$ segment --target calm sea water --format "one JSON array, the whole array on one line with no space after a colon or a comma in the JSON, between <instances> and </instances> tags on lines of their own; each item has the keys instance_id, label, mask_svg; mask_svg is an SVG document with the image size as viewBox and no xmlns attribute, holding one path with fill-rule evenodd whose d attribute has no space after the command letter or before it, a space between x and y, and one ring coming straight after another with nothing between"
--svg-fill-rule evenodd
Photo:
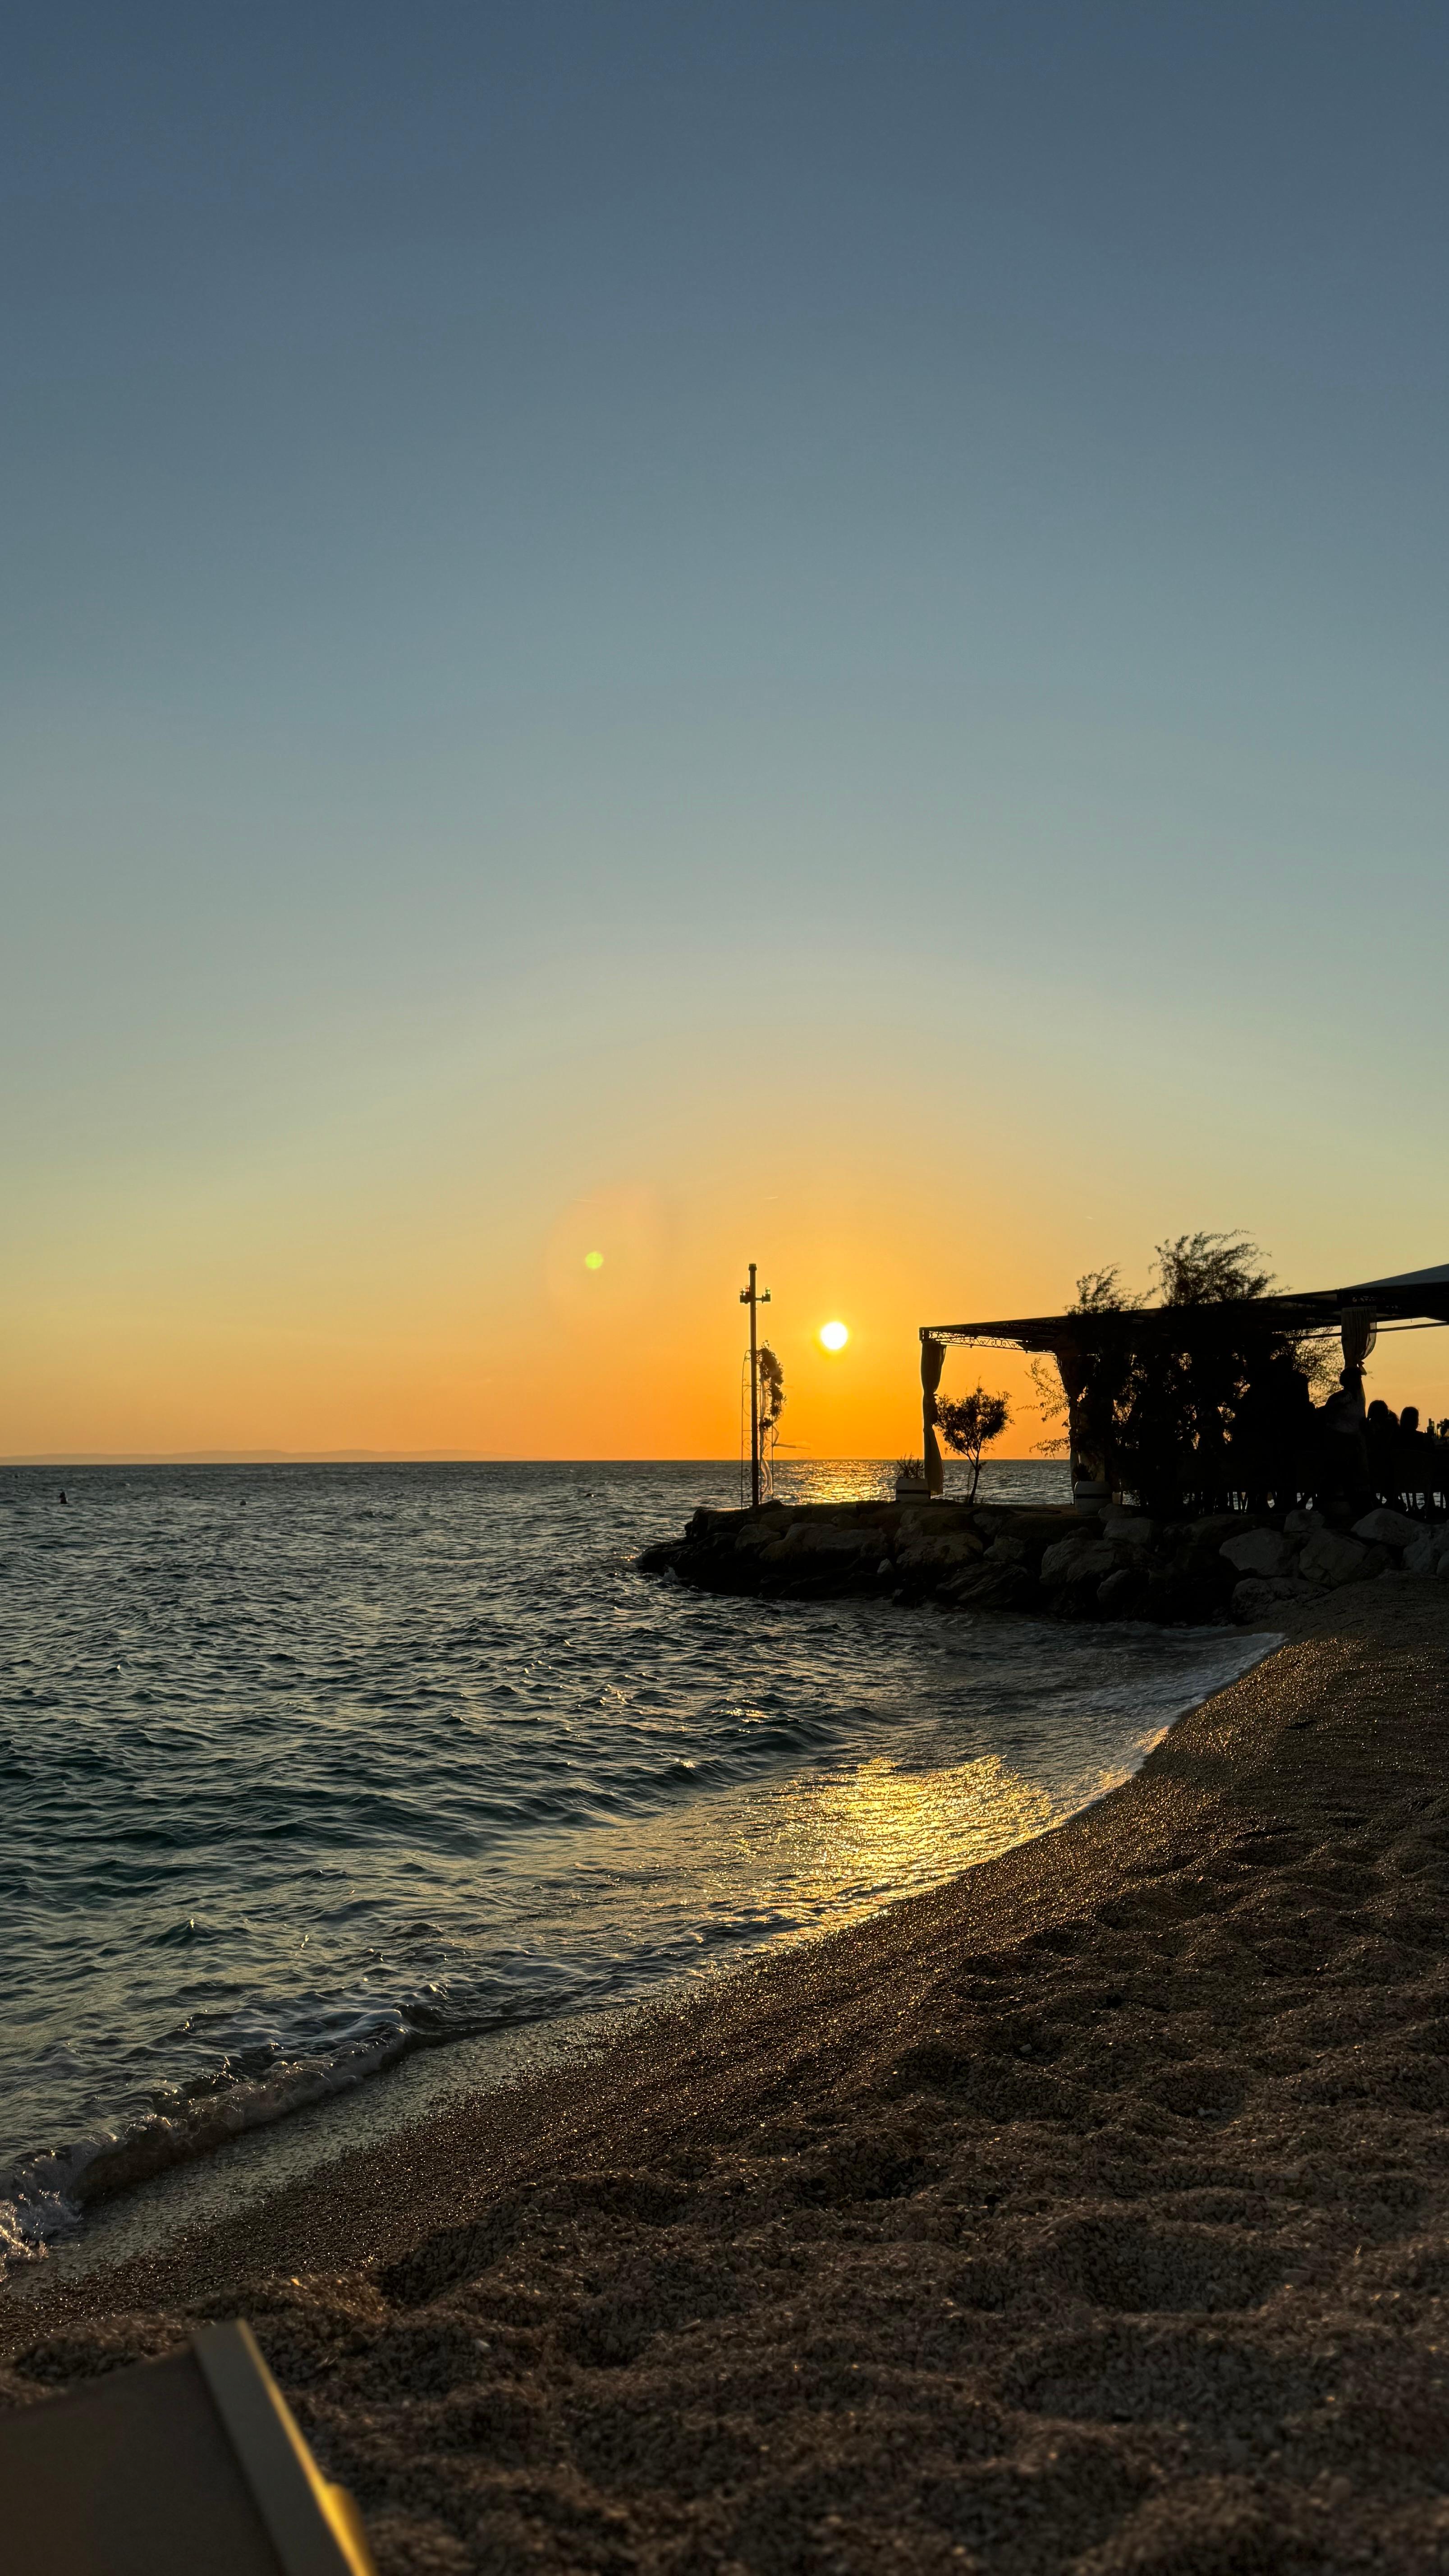
<instances>
[{"instance_id":1,"label":"calm sea water","mask_svg":"<svg viewBox=\"0 0 1449 2576\"><path fill-rule=\"evenodd\" d=\"M886 1603L768 1604L705 1597L636 1572L640 1546L678 1529L695 1502L736 1500L734 1466L489 1465L0 1470L1 1695L0 2245L17 2257L73 2222L78 2199L361 2081L419 2046L618 2004L773 1943L813 1936L1041 1831L1128 1773L1171 1719L1263 1651L1235 1633L1068 1629L904 1611ZM783 1468L779 1489L820 1496L885 1490L875 1461ZM1058 1498L1063 1471L1039 1462L987 1470L998 1499Z\"/></svg>"}]
</instances>

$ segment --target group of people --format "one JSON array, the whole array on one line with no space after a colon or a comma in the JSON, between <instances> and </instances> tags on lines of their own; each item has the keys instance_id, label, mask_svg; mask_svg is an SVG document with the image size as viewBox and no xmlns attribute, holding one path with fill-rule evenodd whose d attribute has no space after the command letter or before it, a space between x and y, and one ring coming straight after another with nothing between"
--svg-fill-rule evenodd
<instances>
[{"instance_id":1,"label":"group of people","mask_svg":"<svg viewBox=\"0 0 1449 2576\"><path fill-rule=\"evenodd\" d=\"M1316 1419L1324 1436L1321 1466L1326 1492L1355 1500L1376 1498L1402 1508L1430 1508L1449 1499L1449 1420L1422 1425L1419 1407L1406 1405L1397 1416L1382 1399L1365 1404L1362 1368L1348 1366L1341 1371L1339 1389L1317 1412Z\"/></svg>"},{"instance_id":2,"label":"group of people","mask_svg":"<svg viewBox=\"0 0 1449 2576\"><path fill-rule=\"evenodd\" d=\"M1422 1424L1418 1406L1405 1406L1397 1417L1383 1400L1375 1400L1366 1406L1366 1423L1371 1429L1381 1432L1396 1432L1409 1437L1419 1434L1441 1440L1449 1436L1449 1417L1436 1424L1432 1418Z\"/></svg>"}]
</instances>

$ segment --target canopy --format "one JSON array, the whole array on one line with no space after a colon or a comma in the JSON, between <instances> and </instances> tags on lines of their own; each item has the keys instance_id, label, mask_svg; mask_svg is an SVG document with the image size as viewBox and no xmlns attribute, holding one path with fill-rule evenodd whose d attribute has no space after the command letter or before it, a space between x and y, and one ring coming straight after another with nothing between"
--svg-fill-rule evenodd
<instances>
[{"instance_id":1,"label":"canopy","mask_svg":"<svg viewBox=\"0 0 1449 2576\"><path fill-rule=\"evenodd\" d=\"M1345 1308L1370 1307L1379 1324L1449 1324L1449 1267L1449 1263L1337 1288L1250 1299L1254 1319L1286 1332L1329 1332L1341 1327ZM921 1341L988 1344L1032 1351L1055 1351L1064 1343L1091 1341L1096 1326L1119 1328L1125 1322L1142 1324L1150 1330L1192 1314L1224 1310L1225 1300L1213 1309L1189 1306L1107 1310L1098 1316L1089 1310L1051 1316L922 1326Z\"/></svg>"}]
</instances>

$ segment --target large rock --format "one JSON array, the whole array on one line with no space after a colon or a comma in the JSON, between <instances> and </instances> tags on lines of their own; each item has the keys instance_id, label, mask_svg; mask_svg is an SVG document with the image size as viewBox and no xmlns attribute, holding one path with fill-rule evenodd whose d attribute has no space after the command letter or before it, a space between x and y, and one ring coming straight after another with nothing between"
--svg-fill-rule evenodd
<instances>
[{"instance_id":1,"label":"large rock","mask_svg":"<svg viewBox=\"0 0 1449 2576\"><path fill-rule=\"evenodd\" d=\"M1119 1566L1098 1585L1096 1596L1098 1605L1103 1615L1110 1618L1124 1618L1139 1616L1147 1604L1148 1590L1146 1577L1137 1566Z\"/></svg>"},{"instance_id":2,"label":"large rock","mask_svg":"<svg viewBox=\"0 0 1449 2576\"><path fill-rule=\"evenodd\" d=\"M976 1524L979 1533L987 1537L1020 1543L1024 1551L1023 1561L1034 1573L1038 1571L1045 1551L1067 1536L1079 1543L1090 1543L1097 1535L1066 1512L1017 1512L1009 1516L1004 1511L990 1530L978 1514Z\"/></svg>"},{"instance_id":3,"label":"large rock","mask_svg":"<svg viewBox=\"0 0 1449 2576\"><path fill-rule=\"evenodd\" d=\"M1297 1507L1287 1513L1284 1523L1285 1534L1290 1538L1306 1536L1320 1530L1325 1526L1322 1514L1313 1508Z\"/></svg>"},{"instance_id":4,"label":"large rock","mask_svg":"<svg viewBox=\"0 0 1449 2576\"><path fill-rule=\"evenodd\" d=\"M975 1530L978 1517L963 1505L938 1502L902 1507L894 1520L899 1543ZM888 1524L892 1516L888 1511L883 1517Z\"/></svg>"},{"instance_id":5,"label":"large rock","mask_svg":"<svg viewBox=\"0 0 1449 2576\"><path fill-rule=\"evenodd\" d=\"M1365 1578L1381 1569L1384 1554L1354 1537L1324 1529L1311 1535L1302 1548L1298 1562L1300 1574L1315 1584L1326 1587L1336 1587Z\"/></svg>"},{"instance_id":6,"label":"large rock","mask_svg":"<svg viewBox=\"0 0 1449 2576\"><path fill-rule=\"evenodd\" d=\"M1028 1611L1038 1603L1037 1586L1031 1574L1021 1565L984 1562L949 1580L936 1598L953 1608L986 1611Z\"/></svg>"},{"instance_id":7,"label":"large rock","mask_svg":"<svg viewBox=\"0 0 1449 2576\"><path fill-rule=\"evenodd\" d=\"M1289 1575L1270 1578L1247 1576L1235 1586L1231 1598L1231 1606L1235 1619L1246 1620L1265 1616L1283 1602L1312 1596L1316 1587L1299 1577Z\"/></svg>"},{"instance_id":8,"label":"large rock","mask_svg":"<svg viewBox=\"0 0 1449 2576\"><path fill-rule=\"evenodd\" d=\"M1435 1528L1417 1528L1413 1543L1406 1548L1404 1559L1405 1570L1413 1574L1430 1575L1435 1573L1441 1559L1449 1549L1449 1526L1441 1524Z\"/></svg>"},{"instance_id":9,"label":"large rock","mask_svg":"<svg viewBox=\"0 0 1449 2576\"><path fill-rule=\"evenodd\" d=\"M1147 1579L1145 1608L1147 1617L1168 1624L1207 1624L1228 1617L1230 1572L1215 1555L1210 1573L1185 1572L1168 1568L1155 1568Z\"/></svg>"},{"instance_id":10,"label":"large rock","mask_svg":"<svg viewBox=\"0 0 1449 2576\"><path fill-rule=\"evenodd\" d=\"M1174 1567L1179 1575L1191 1577L1222 1577L1221 1551L1230 1540L1244 1534L1248 1525L1242 1516L1231 1514L1205 1516L1175 1531Z\"/></svg>"},{"instance_id":11,"label":"large rock","mask_svg":"<svg viewBox=\"0 0 1449 2576\"><path fill-rule=\"evenodd\" d=\"M1104 1577L1114 1569L1115 1559L1111 1545L1099 1536L1084 1533L1060 1541L1046 1549L1041 1560L1040 1577L1043 1584L1051 1588Z\"/></svg>"},{"instance_id":12,"label":"large rock","mask_svg":"<svg viewBox=\"0 0 1449 2576\"><path fill-rule=\"evenodd\" d=\"M1421 1525L1404 1514L1386 1507L1377 1507L1354 1524L1354 1536L1369 1544L1379 1544L1397 1549L1411 1546L1421 1533Z\"/></svg>"},{"instance_id":13,"label":"large rock","mask_svg":"<svg viewBox=\"0 0 1449 2576\"><path fill-rule=\"evenodd\" d=\"M852 1528L829 1524L800 1523L791 1527L786 1542L792 1556L835 1558L858 1556L865 1552L879 1553L880 1532L870 1528Z\"/></svg>"},{"instance_id":14,"label":"large rock","mask_svg":"<svg viewBox=\"0 0 1449 2576\"><path fill-rule=\"evenodd\" d=\"M788 1533L789 1523L783 1511L773 1507L766 1507L758 1517L745 1521L735 1534L734 1544L737 1549L760 1549L777 1544Z\"/></svg>"},{"instance_id":15,"label":"large rock","mask_svg":"<svg viewBox=\"0 0 1449 2576\"><path fill-rule=\"evenodd\" d=\"M958 1531L936 1536L923 1536L897 1546L897 1563L904 1569L917 1570L927 1568L946 1570L961 1569L980 1560L985 1552L981 1541L972 1532ZM873 1543L878 1544L878 1537L872 1533Z\"/></svg>"},{"instance_id":16,"label":"large rock","mask_svg":"<svg viewBox=\"0 0 1449 2576\"><path fill-rule=\"evenodd\" d=\"M1223 1544L1218 1553L1244 1576L1274 1578L1286 1572L1291 1553L1289 1543L1280 1532L1266 1528L1248 1532L1230 1539Z\"/></svg>"},{"instance_id":17,"label":"large rock","mask_svg":"<svg viewBox=\"0 0 1449 2576\"><path fill-rule=\"evenodd\" d=\"M1108 1514L1103 1525L1103 1538L1115 1546L1137 1552L1150 1548L1157 1536L1157 1525L1148 1517Z\"/></svg>"}]
</instances>

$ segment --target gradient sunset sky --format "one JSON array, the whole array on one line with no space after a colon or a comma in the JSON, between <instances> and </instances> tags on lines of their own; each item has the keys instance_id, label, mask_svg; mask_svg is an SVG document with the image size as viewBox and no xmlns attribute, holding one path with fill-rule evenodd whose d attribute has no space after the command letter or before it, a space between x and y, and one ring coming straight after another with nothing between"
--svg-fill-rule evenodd
<instances>
[{"instance_id":1,"label":"gradient sunset sky","mask_svg":"<svg viewBox=\"0 0 1449 2576\"><path fill-rule=\"evenodd\" d=\"M807 1452L892 1454L917 1442L917 1325L1059 1306L1084 1268L1117 1259L1142 1284L1158 1237L1201 1226L1256 1235L1285 1285L1316 1286L1447 1259L1449 313L1449 15L1435 6L811 0L81 8L56 0L11 30L3 142L7 454L3 801L4 1453L363 1449L523 1456L734 1455L745 1262L758 1259L790 1397L783 1433ZM1444 1334L1382 1344L1369 1391L1449 1413ZM814 1336L837 1315L853 1338L831 1359Z\"/></svg>"}]
</instances>

